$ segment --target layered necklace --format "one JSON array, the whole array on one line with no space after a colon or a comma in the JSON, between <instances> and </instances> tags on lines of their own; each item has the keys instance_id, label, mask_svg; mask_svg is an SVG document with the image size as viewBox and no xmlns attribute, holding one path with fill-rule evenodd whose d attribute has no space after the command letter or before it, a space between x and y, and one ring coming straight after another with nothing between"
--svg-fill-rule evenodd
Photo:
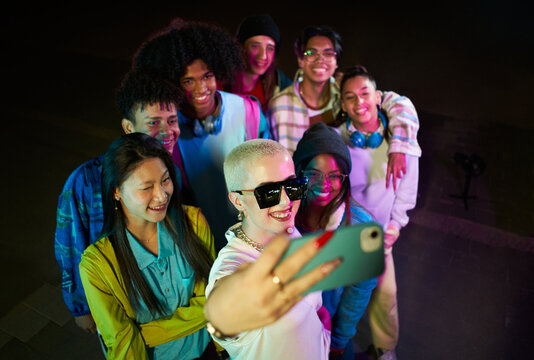
<instances>
[{"instance_id":1,"label":"layered necklace","mask_svg":"<svg viewBox=\"0 0 534 360\"><path fill-rule=\"evenodd\" d=\"M241 225L233 230L237 237L255 249L260 252L263 252L264 248L264 245L256 242L250 239L244 232Z\"/></svg>"}]
</instances>

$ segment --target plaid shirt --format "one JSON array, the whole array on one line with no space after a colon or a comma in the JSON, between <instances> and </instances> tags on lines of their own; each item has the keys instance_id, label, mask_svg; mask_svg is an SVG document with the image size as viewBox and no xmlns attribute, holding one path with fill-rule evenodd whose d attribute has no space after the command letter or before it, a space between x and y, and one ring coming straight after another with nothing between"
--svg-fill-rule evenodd
<instances>
[{"instance_id":1,"label":"plaid shirt","mask_svg":"<svg viewBox=\"0 0 534 360\"><path fill-rule=\"evenodd\" d=\"M295 78L294 85L287 88L276 96L270 101L267 116L273 137L287 149L292 154L295 150L299 141L310 125L308 109L300 95L299 89L301 78L301 70L298 70ZM416 110L410 99L391 91L382 92L382 107L389 121L388 128L391 133L390 145L388 153L396 152L419 157L421 156L421 150L417 141L417 134L419 127L419 122ZM324 110L332 110L335 118L340 110L340 90L333 77L330 82L331 100Z\"/></svg>"},{"instance_id":2,"label":"plaid shirt","mask_svg":"<svg viewBox=\"0 0 534 360\"><path fill-rule=\"evenodd\" d=\"M300 95L299 89L300 83L301 69L296 74L293 86L288 87L280 93L272 98L269 104L269 108L267 114L271 128L271 133L276 140L292 153L294 152L299 141L310 125L308 109ZM328 103L327 107L322 110L326 111L331 109L335 119L340 109L340 91L333 77L330 80L330 95L333 100Z\"/></svg>"}]
</instances>

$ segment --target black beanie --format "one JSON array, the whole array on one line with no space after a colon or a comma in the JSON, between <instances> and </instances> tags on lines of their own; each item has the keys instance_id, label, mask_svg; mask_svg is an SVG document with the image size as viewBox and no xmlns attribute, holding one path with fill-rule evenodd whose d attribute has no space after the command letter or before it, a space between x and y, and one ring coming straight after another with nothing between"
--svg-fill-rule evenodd
<instances>
[{"instance_id":1,"label":"black beanie","mask_svg":"<svg viewBox=\"0 0 534 360\"><path fill-rule=\"evenodd\" d=\"M270 15L266 14L250 16L244 19L239 26L236 35L240 43L244 44L246 40L254 36L262 35L267 36L273 39L275 43L276 52L278 52L280 45L280 32L278 27Z\"/></svg>"},{"instance_id":2,"label":"black beanie","mask_svg":"<svg viewBox=\"0 0 534 360\"><path fill-rule=\"evenodd\" d=\"M332 128L321 122L314 124L306 130L302 138L299 142L293 156L296 172L299 173L311 159L320 154L331 154L335 156L339 165L345 174L350 174L352 164L350 154L346 144L343 141L340 135Z\"/></svg>"}]
</instances>

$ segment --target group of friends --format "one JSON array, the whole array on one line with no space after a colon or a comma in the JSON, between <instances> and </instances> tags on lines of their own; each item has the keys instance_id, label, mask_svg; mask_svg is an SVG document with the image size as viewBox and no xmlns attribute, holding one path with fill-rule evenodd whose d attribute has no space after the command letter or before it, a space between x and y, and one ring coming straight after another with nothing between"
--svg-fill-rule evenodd
<instances>
[{"instance_id":1,"label":"group of friends","mask_svg":"<svg viewBox=\"0 0 534 360\"><path fill-rule=\"evenodd\" d=\"M108 359L301 359L354 358L352 342L359 321L367 309L376 358L394 358L398 337L397 295L392 248L416 203L420 149L416 139L419 126L416 110L410 100L393 92L380 92L372 75L361 65L339 71L342 52L341 37L328 26L312 26L303 30L293 45L299 68L292 81L276 67L276 56L280 48L280 29L267 13L244 18L234 36L212 24L174 19L169 26L145 40L133 57L132 66L117 89L116 99L124 135L115 140L105 153L81 165L69 176L59 197L54 251L61 270L63 297L79 328L98 334ZM325 244L331 231L344 226L374 221L384 228L385 270L381 276L337 289L300 295L333 271L343 259L334 259L297 278L292 278ZM279 263L292 238L323 231L294 253Z\"/></svg>"}]
</instances>

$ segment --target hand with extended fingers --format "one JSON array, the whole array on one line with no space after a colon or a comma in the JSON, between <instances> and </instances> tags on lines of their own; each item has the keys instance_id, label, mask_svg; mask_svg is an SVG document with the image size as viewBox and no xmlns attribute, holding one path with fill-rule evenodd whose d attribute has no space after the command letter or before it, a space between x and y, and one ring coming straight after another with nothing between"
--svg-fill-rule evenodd
<instances>
[{"instance_id":1,"label":"hand with extended fingers","mask_svg":"<svg viewBox=\"0 0 534 360\"><path fill-rule=\"evenodd\" d=\"M394 191L398 190L397 189L397 179L401 179L406 172L406 167L405 154L401 153L390 153L388 161L386 179L386 188L390 187L389 186L390 178L391 178L393 185Z\"/></svg>"},{"instance_id":2,"label":"hand with extended fingers","mask_svg":"<svg viewBox=\"0 0 534 360\"><path fill-rule=\"evenodd\" d=\"M298 302L302 299L302 293L332 272L341 263L341 259L336 259L323 264L296 279L291 280L319 251L331 237L332 232L327 232L309 241L277 266L279 260L287 249L290 240L284 235L278 235L266 246L262 255L253 263L244 263L232 274L218 280L205 305L205 314L211 326L226 337L230 337L244 331L260 328L272 323L286 313Z\"/></svg>"}]
</instances>

